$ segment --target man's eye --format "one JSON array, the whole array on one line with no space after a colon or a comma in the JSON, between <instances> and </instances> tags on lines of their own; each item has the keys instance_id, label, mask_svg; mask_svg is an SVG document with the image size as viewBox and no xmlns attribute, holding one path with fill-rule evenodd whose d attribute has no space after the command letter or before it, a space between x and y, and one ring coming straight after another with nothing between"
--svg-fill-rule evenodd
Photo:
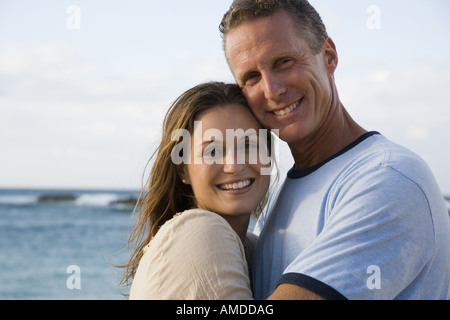
<instances>
[{"instance_id":1,"label":"man's eye","mask_svg":"<svg viewBox=\"0 0 450 320\"><path fill-rule=\"evenodd\" d=\"M244 85L251 85L257 82L257 79L258 81L260 74L255 72L256 73L251 73L246 76Z\"/></svg>"},{"instance_id":2,"label":"man's eye","mask_svg":"<svg viewBox=\"0 0 450 320\"><path fill-rule=\"evenodd\" d=\"M290 58L284 58L279 60L278 59L277 66L278 67L283 67L290 66L292 64L293 60Z\"/></svg>"}]
</instances>

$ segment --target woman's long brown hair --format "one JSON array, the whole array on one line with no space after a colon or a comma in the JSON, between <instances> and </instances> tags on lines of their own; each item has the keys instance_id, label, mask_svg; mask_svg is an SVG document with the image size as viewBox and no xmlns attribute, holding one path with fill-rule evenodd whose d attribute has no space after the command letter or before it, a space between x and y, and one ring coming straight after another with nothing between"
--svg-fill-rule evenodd
<instances>
[{"instance_id":1,"label":"woman's long brown hair","mask_svg":"<svg viewBox=\"0 0 450 320\"><path fill-rule=\"evenodd\" d=\"M177 173L177 165L172 162L172 151L179 141L172 141L172 134L178 129L187 129L192 135L194 128L194 120L199 112L217 106L231 104L239 104L249 106L237 85L218 82L209 82L197 86L188 90L178 97L168 110L163 123L162 138L159 146L148 162L155 158L150 174L145 186L141 192L135 211L137 211L137 220L128 240L128 246L133 248L127 263L120 267L126 270L120 282L120 287L127 287L132 281L136 272L139 262L143 255L143 249L156 234L161 226L178 212L182 212L195 206L194 197L191 186L182 183Z\"/></svg>"}]
</instances>

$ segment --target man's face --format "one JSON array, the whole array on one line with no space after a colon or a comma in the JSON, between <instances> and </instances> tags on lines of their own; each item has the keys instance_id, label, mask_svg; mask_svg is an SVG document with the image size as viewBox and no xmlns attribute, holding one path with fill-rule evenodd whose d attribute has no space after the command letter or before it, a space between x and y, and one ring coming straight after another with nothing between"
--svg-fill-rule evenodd
<instances>
[{"instance_id":1,"label":"man's face","mask_svg":"<svg viewBox=\"0 0 450 320\"><path fill-rule=\"evenodd\" d=\"M280 11L272 15L245 23L231 30L225 38L225 52L228 62L237 82L242 88L252 110L256 117L266 128L279 129L280 138L290 144L321 133L320 129L327 125L327 119L331 119L332 108L330 108L333 96L331 85L331 77L337 64L337 55L330 54L330 50L336 53L332 41L328 38L319 54L314 54L306 39L300 36L288 14L284 11Z\"/></svg>"}]
</instances>

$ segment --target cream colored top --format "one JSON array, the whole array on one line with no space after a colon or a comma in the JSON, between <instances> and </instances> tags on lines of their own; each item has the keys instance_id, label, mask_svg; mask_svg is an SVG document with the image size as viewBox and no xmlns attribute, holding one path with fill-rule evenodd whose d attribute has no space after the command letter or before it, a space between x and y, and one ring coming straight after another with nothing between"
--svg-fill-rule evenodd
<instances>
[{"instance_id":1,"label":"cream colored top","mask_svg":"<svg viewBox=\"0 0 450 320\"><path fill-rule=\"evenodd\" d=\"M215 213L199 209L188 210L166 222L145 248L132 284L130 295L130 299L199 300L213 300L252 299L248 268L243 245L240 239L225 219Z\"/></svg>"}]
</instances>

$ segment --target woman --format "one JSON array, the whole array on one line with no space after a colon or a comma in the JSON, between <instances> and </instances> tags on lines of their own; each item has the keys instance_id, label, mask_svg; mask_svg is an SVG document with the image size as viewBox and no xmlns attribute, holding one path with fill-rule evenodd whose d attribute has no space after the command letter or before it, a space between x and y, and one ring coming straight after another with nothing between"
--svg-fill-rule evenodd
<instances>
[{"instance_id":1,"label":"woman","mask_svg":"<svg viewBox=\"0 0 450 320\"><path fill-rule=\"evenodd\" d=\"M129 299L252 299L249 272L244 248L248 242L246 234L251 214L259 209L264 201L270 181L270 175L261 174L261 169L267 169L259 155L267 153L260 149L270 146L270 137L253 116L239 88L235 85L214 82L199 85L187 91L176 100L165 117L162 138L148 182L148 191L139 199L140 209L136 226L131 234L129 242L134 244L122 283L133 281ZM266 133L263 139L258 139L260 131ZM258 156L256 161L250 161L256 152Z\"/></svg>"}]
</instances>

